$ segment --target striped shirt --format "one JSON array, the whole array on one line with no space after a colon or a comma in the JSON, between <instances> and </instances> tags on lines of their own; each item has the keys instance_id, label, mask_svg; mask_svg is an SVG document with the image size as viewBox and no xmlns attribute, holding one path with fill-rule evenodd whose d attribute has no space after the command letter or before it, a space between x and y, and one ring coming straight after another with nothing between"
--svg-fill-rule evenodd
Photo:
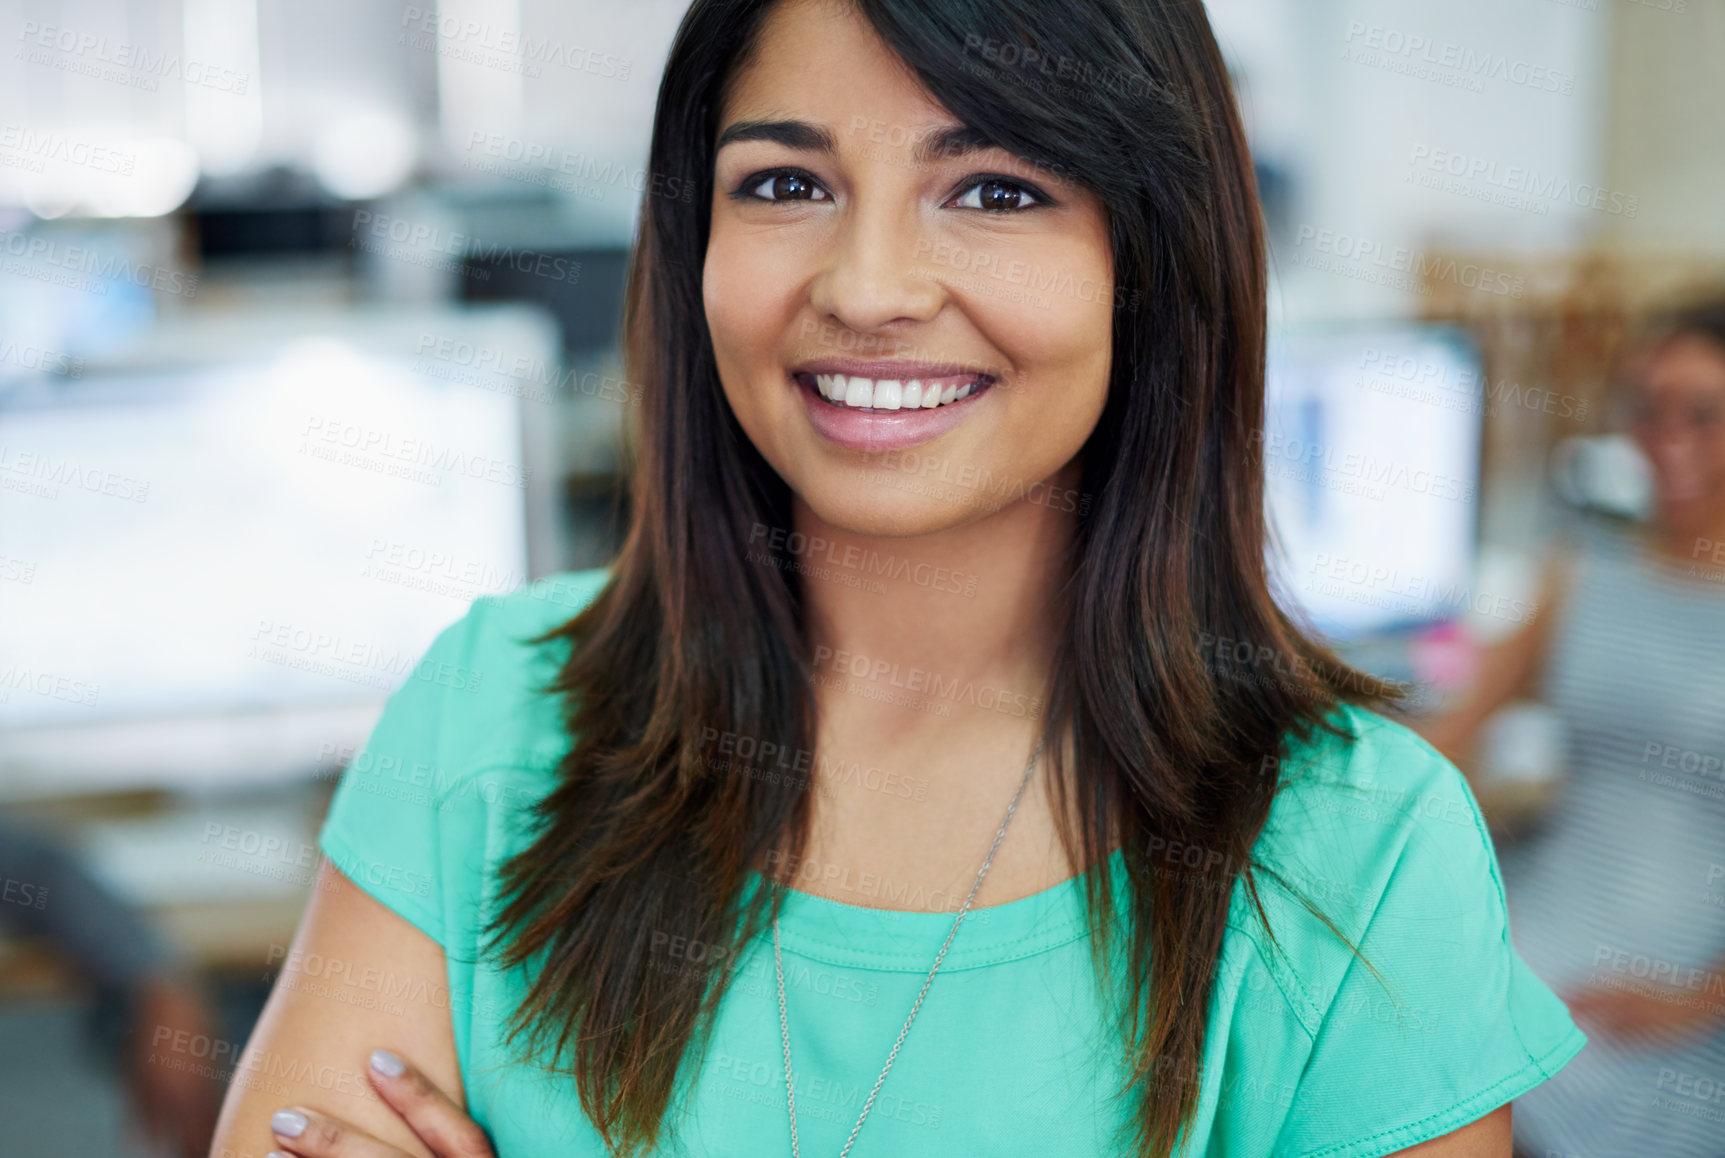
<instances>
[{"instance_id":1,"label":"striped shirt","mask_svg":"<svg viewBox=\"0 0 1725 1158\"><path fill-rule=\"evenodd\" d=\"M1628 531L1601 524L1584 528L1567 599L1555 624L1539 696L1559 713L1565 728L1566 778L1551 814L1536 834L1501 855L1515 945L1541 979L1566 998L1587 987L1646 992L1655 984L1677 987L1677 1000L1725 1013L1725 826L1725 577L1718 568L1657 559ZM1607 1158L1654 1155L1670 1158L1725 1154L1725 1027L1661 1045L1634 1047L1590 1031L1588 1046L1561 1074L1518 1100L1514 1118L1518 1145L1535 1158Z\"/></svg>"}]
</instances>

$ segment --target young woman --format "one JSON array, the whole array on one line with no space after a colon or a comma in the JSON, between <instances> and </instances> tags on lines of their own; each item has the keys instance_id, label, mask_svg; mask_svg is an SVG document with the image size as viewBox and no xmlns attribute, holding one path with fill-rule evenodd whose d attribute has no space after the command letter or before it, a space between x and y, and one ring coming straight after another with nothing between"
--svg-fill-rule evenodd
<instances>
[{"instance_id":1,"label":"young woman","mask_svg":"<svg viewBox=\"0 0 1725 1158\"><path fill-rule=\"evenodd\" d=\"M626 331L634 375L645 384L628 543L615 565L480 602L438 640L345 775L320 840L330 862L236 1077L219 1139L232 1152L325 1155L1165 1155L1382 1155L1508 1155L1509 1100L1552 1075L1585 1040L1511 949L1492 850L1461 776L1426 744L1369 709L1383 694L1297 632L1267 593L1262 482L1264 255L1251 169L1224 68L1199 1L696 0L676 38L662 81Z\"/></svg>"},{"instance_id":2,"label":"young woman","mask_svg":"<svg viewBox=\"0 0 1725 1158\"><path fill-rule=\"evenodd\" d=\"M1683 310L1631 359L1621 399L1625 427L1651 463L1656 503L1645 525L1590 519L1548 569L1539 618L1493 650L1472 690L1452 710L1420 725L1432 743L1465 760L1485 720L1512 698L1533 695L1552 706L1565 726L1567 757L1563 791L1536 833L1505 852L1503 868L1520 950L1541 978L1562 993L1596 1042L1563 1075L1528 1098L1517 1117L1516 1134L1531 1154L1586 1152L1592 1158L1698 1158L1720 1152L1725 1047L1725 658L1725 301Z\"/></svg>"}]
</instances>

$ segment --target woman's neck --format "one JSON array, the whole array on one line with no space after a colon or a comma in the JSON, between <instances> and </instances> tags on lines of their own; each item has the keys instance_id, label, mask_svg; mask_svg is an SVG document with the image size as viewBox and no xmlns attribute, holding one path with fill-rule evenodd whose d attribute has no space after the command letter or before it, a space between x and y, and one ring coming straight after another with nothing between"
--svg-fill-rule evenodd
<instances>
[{"instance_id":1,"label":"woman's neck","mask_svg":"<svg viewBox=\"0 0 1725 1158\"><path fill-rule=\"evenodd\" d=\"M1674 512L1663 512L1648 529L1647 542L1653 552L1668 562L1703 567L1719 567L1725 560L1725 511L1708 511L1702 512L1682 511L1680 517L1674 517Z\"/></svg>"},{"instance_id":2,"label":"woman's neck","mask_svg":"<svg viewBox=\"0 0 1725 1158\"><path fill-rule=\"evenodd\" d=\"M859 534L829 525L798 498L793 506L793 529L803 536L797 556L817 674L839 674L891 684L973 682L1014 694L1042 697L1055 643L1055 603L1068 563L1076 515L1057 504L1018 500L987 516L940 532L911 538Z\"/></svg>"}]
</instances>

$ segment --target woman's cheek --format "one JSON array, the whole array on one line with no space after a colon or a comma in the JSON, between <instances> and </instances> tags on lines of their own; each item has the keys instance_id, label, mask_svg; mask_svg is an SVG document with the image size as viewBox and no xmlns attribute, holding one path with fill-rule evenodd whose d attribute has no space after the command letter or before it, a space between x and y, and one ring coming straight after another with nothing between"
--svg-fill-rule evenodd
<instances>
[{"instance_id":1,"label":"woman's cheek","mask_svg":"<svg viewBox=\"0 0 1725 1158\"><path fill-rule=\"evenodd\" d=\"M737 277L736 262L716 237L709 247L703 272L703 297L708 324L716 348L730 350L739 338L738 328L750 315L750 304L747 300L749 279Z\"/></svg>"},{"instance_id":2,"label":"woman's cheek","mask_svg":"<svg viewBox=\"0 0 1725 1158\"><path fill-rule=\"evenodd\" d=\"M994 330L1043 355L1043 360L1061 362L1095 349L1095 342L1110 340L1116 292L1110 276L1112 261L1104 237L1086 235L1039 239L1023 246L1002 244L959 251L969 258L970 269L962 269L963 258L954 258L950 288L962 297L981 328Z\"/></svg>"},{"instance_id":3,"label":"woman's cheek","mask_svg":"<svg viewBox=\"0 0 1725 1158\"><path fill-rule=\"evenodd\" d=\"M1110 300L1097 293L1086 299L1073 292L1049 292L1037 293L1034 300L1012 300L1005 295L972 297L972 310L979 327L1037 390L1046 392L1023 416L1035 422L1092 422L1105 402L1111 358L1114 311Z\"/></svg>"},{"instance_id":4,"label":"woman's cheek","mask_svg":"<svg viewBox=\"0 0 1725 1158\"><path fill-rule=\"evenodd\" d=\"M724 349L735 362L757 366L764 359L776 357L783 342L789 282L770 252L758 246L731 246L716 236L709 248L703 276L703 296L709 326L716 350Z\"/></svg>"}]
</instances>

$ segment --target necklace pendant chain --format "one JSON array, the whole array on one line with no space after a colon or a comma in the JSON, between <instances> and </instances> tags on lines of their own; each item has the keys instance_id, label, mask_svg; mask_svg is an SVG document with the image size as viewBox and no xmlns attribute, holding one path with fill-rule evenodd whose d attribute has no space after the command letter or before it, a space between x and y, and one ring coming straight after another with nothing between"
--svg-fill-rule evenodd
<instances>
[{"instance_id":1,"label":"necklace pendant chain","mask_svg":"<svg viewBox=\"0 0 1725 1158\"><path fill-rule=\"evenodd\" d=\"M1039 740L969 893L957 914L882 1068L840 1153L839 1158L847 1157L922 1006L924 1000L958 930L984 880L1043 748L1043 741ZM785 984L778 916L773 919L773 943L778 1002L784 1057L787 1100L793 1158L801 1158L795 1104L794 1075L792 1066Z\"/></svg>"}]
</instances>

